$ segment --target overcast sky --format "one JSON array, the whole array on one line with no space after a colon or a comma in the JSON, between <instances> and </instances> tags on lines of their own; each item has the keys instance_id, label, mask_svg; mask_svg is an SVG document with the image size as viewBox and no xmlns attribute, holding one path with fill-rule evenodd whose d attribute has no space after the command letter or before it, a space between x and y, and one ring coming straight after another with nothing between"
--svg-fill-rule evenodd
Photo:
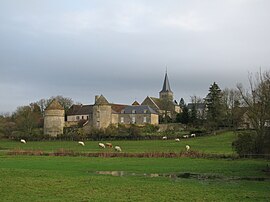
<instances>
[{"instance_id":1,"label":"overcast sky","mask_svg":"<svg viewBox=\"0 0 270 202\"><path fill-rule=\"evenodd\" d=\"M260 67L264 70L270 70L270 0L264 0L170 0L133 0L56 0L0 0L0 113L15 111L18 106L27 105L40 99L58 95L72 98L76 102L87 104L93 103L94 95L103 94L110 102L130 104L136 99L141 103L147 95L157 97L162 85L167 65L170 84L177 102L182 97L188 102L191 95L203 97L208 93L209 86L215 81L219 84L220 88L233 87L238 83L247 83L248 72L258 72Z\"/></svg>"}]
</instances>

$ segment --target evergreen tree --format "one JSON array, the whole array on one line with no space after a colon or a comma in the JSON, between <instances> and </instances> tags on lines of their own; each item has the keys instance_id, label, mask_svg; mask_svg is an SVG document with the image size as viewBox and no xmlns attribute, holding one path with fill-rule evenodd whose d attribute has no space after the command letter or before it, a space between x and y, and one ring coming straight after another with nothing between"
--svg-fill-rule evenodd
<instances>
[{"instance_id":1,"label":"evergreen tree","mask_svg":"<svg viewBox=\"0 0 270 202\"><path fill-rule=\"evenodd\" d=\"M196 124L197 120L197 113L198 115L196 103L192 103L192 106L190 114L190 121L194 126Z\"/></svg>"},{"instance_id":2,"label":"evergreen tree","mask_svg":"<svg viewBox=\"0 0 270 202\"><path fill-rule=\"evenodd\" d=\"M210 85L209 92L205 99L207 110L207 120L210 127L211 128L216 130L221 123L222 117L222 94L220 89L218 85L214 82L211 86Z\"/></svg>"},{"instance_id":3,"label":"evergreen tree","mask_svg":"<svg viewBox=\"0 0 270 202\"><path fill-rule=\"evenodd\" d=\"M179 105L182 110L183 110L184 106L185 106L185 102L183 98L181 98L179 102Z\"/></svg>"},{"instance_id":4,"label":"evergreen tree","mask_svg":"<svg viewBox=\"0 0 270 202\"><path fill-rule=\"evenodd\" d=\"M183 124L188 124L189 122L189 114L188 109L186 105L184 105L182 109L182 112L176 115L178 116L176 118L177 122L179 122Z\"/></svg>"}]
</instances>

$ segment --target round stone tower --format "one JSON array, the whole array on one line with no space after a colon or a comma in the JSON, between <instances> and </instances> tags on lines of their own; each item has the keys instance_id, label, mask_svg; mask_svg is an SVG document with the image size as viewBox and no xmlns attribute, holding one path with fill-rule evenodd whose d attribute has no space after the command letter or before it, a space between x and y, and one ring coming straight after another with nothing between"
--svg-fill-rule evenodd
<instances>
[{"instance_id":1,"label":"round stone tower","mask_svg":"<svg viewBox=\"0 0 270 202\"><path fill-rule=\"evenodd\" d=\"M112 122L112 111L111 106L104 96L102 95L100 96L96 96L95 99L95 103L93 107L93 126L96 128L107 128Z\"/></svg>"},{"instance_id":2,"label":"round stone tower","mask_svg":"<svg viewBox=\"0 0 270 202\"><path fill-rule=\"evenodd\" d=\"M59 134L63 134L63 130L65 122L65 114L64 109L57 100L53 100L45 110L44 121L44 134L56 137Z\"/></svg>"}]
</instances>

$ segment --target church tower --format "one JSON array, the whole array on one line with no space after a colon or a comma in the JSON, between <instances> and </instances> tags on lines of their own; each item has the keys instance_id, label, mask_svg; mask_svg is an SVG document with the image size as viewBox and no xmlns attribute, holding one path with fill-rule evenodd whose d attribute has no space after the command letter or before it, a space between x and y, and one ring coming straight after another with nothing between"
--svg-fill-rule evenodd
<instances>
[{"instance_id":1,"label":"church tower","mask_svg":"<svg viewBox=\"0 0 270 202\"><path fill-rule=\"evenodd\" d=\"M165 100L165 99L169 101L173 102L173 93L170 87L169 81L168 77L167 72L166 72L164 81L162 90L159 93L159 98Z\"/></svg>"}]
</instances>

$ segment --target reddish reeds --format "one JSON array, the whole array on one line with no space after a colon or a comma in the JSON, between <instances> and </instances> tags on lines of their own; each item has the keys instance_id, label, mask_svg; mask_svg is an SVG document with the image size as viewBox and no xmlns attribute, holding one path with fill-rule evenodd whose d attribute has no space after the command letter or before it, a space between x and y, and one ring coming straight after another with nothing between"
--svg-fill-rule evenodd
<instances>
[{"instance_id":1,"label":"reddish reeds","mask_svg":"<svg viewBox=\"0 0 270 202\"><path fill-rule=\"evenodd\" d=\"M74 157L78 156L91 157L95 157L110 158L119 157L140 158L181 158L185 157L194 158L232 158L234 159L239 157L235 155L223 154L208 154L200 152L194 151L187 151L189 152L183 151L178 153L174 152L157 152L135 153L126 153L120 152L122 153L114 152L103 152L91 153L75 152L72 150L66 150L62 148L58 150L53 152L46 152L39 150L26 150L16 149L8 152L7 154L10 155L22 155L43 156L70 156Z\"/></svg>"}]
</instances>

